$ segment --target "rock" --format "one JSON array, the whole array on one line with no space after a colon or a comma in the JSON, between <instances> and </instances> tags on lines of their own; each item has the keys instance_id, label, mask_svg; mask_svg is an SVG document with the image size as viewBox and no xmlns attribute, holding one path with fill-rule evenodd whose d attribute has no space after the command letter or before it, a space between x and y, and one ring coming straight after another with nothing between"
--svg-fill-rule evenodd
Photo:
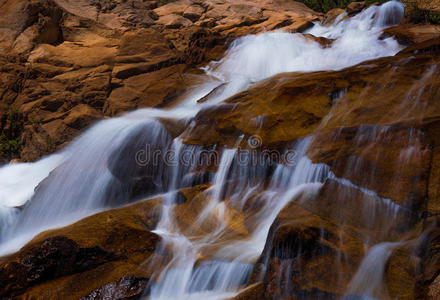
<instances>
[{"instance_id":1,"label":"rock","mask_svg":"<svg viewBox=\"0 0 440 300\"><path fill-rule=\"evenodd\" d=\"M439 275L429 287L428 297L432 299L438 298L440 295L440 278Z\"/></svg>"},{"instance_id":2,"label":"rock","mask_svg":"<svg viewBox=\"0 0 440 300\"><path fill-rule=\"evenodd\" d=\"M410 54L431 53L436 53L440 52L440 38L434 38L412 46L410 46L404 49L399 53L403 54Z\"/></svg>"},{"instance_id":3,"label":"rock","mask_svg":"<svg viewBox=\"0 0 440 300\"><path fill-rule=\"evenodd\" d=\"M189 74L185 72L187 69L185 65L179 64L156 71L129 77L120 83L120 87L114 88L108 98L103 110L106 115L115 116L127 111L137 108L150 107L169 107L174 105L186 95L186 93L192 90L192 86L199 82L200 76L193 74Z\"/></svg>"},{"instance_id":4,"label":"rock","mask_svg":"<svg viewBox=\"0 0 440 300\"><path fill-rule=\"evenodd\" d=\"M304 37L320 44L322 48L327 48L331 47L332 43L334 42L334 39L329 39L322 37L315 37L314 35L308 34L303 34Z\"/></svg>"},{"instance_id":5,"label":"rock","mask_svg":"<svg viewBox=\"0 0 440 300\"><path fill-rule=\"evenodd\" d=\"M363 255L363 243L358 237L359 233L348 230L340 230L334 221L325 219L295 205L291 204L284 208L271 227L266 244L259 262L264 265L264 299L288 297L290 295L301 295L312 298L323 297L330 299L343 295L348 283L347 279L353 275ZM343 256L345 261L341 266L338 256Z\"/></svg>"},{"instance_id":6,"label":"rock","mask_svg":"<svg viewBox=\"0 0 440 300\"><path fill-rule=\"evenodd\" d=\"M286 143L306 136L312 133L316 136L308 154L314 162L323 162L331 166L336 175L350 180L356 184L378 192L380 196L391 199L406 207L417 210L421 209L426 195L426 175L430 167L430 150L436 138L427 134L439 113L434 101L440 91L434 85L434 77L429 77L432 66L429 54L422 54L409 62L404 60L403 52L401 57L382 59L337 72L314 73L305 75L296 73L279 75L258 84L248 91L237 94L218 106L201 111L195 118L192 125L186 129L182 136L186 144L211 145L217 144L229 146L235 145L239 136L244 136L242 146L246 148L246 137L257 135L263 139L263 146L272 149L283 149ZM407 97L408 86L426 86L419 98L415 95L419 101L426 98L428 110L416 105L410 114L401 105L401 99ZM398 152L408 147L414 147L414 157L405 162L415 166L404 171L396 170L402 162L397 162ZM382 85L373 80L374 76L386 76L389 71L393 85ZM355 170L341 162L357 160L360 168ZM399 179L388 186L390 175L400 173ZM394 90L385 100L382 96L381 89ZM371 176L383 179L373 182L368 180L367 170L371 170ZM363 151L364 139L375 146ZM390 113L385 114L381 111L385 105L393 108ZM321 119L331 111L330 117L321 125ZM367 106L362 102L365 96L369 99ZM400 66L396 74L394 67L396 62ZM360 99L358 92L362 88L364 95ZM419 81L424 75L430 78L425 81ZM408 136L414 136L413 140L409 143ZM318 83L320 89L312 89ZM376 124L372 126L362 126L362 124ZM257 116L260 122L254 122Z\"/></svg>"},{"instance_id":7,"label":"rock","mask_svg":"<svg viewBox=\"0 0 440 300\"><path fill-rule=\"evenodd\" d=\"M329 25L334 23L337 18L341 18L339 17L346 12L344 9L338 8L336 8L331 10L326 13L324 19L322 23L324 25Z\"/></svg>"},{"instance_id":8,"label":"rock","mask_svg":"<svg viewBox=\"0 0 440 300\"><path fill-rule=\"evenodd\" d=\"M138 278L132 275L121 278L117 281L106 285L92 292L91 294L81 298L80 300L91 300L118 299L125 300L140 299L144 293L146 289L149 279L145 278Z\"/></svg>"},{"instance_id":9,"label":"rock","mask_svg":"<svg viewBox=\"0 0 440 300\"><path fill-rule=\"evenodd\" d=\"M0 75L3 84L0 88L2 106L17 108L23 116L23 129L16 133L22 144L21 150L13 156L27 161L32 161L63 146L96 120L109 116L113 116L141 107L168 107L174 105L190 92L189 86L198 82L199 67L207 62L220 59L233 38L248 34L280 29L291 32L301 32L321 17L303 4L292 1L208 1L204 2L187 0L171 1L135 1L80 0L75 2L64 0L47 0L17 1L7 0L3 6L0 34L0 60L3 66ZM71 126L64 121L68 116L72 117L87 106L87 121L67 121ZM43 145L42 141L50 139L50 145Z\"/></svg>"},{"instance_id":10,"label":"rock","mask_svg":"<svg viewBox=\"0 0 440 300\"><path fill-rule=\"evenodd\" d=\"M238 293L235 297L226 300L262 300L263 298L263 284L262 282L258 282L253 284L252 284L247 287Z\"/></svg>"},{"instance_id":11,"label":"rock","mask_svg":"<svg viewBox=\"0 0 440 300\"><path fill-rule=\"evenodd\" d=\"M23 130L21 136L20 142L22 146L21 152L21 156L23 160L27 161L31 161L36 160L42 155L51 153L56 150L56 146L51 139L48 133L39 125L26 125Z\"/></svg>"},{"instance_id":12,"label":"rock","mask_svg":"<svg viewBox=\"0 0 440 300\"><path fill-rule=\"evenodd\" d=\"M349 15L354 15L362 11L365 7L365 2L352 2L347 6L346 10Z\"/></svg>"},{"instance_id":13,"label":"rock","mask_svg":"<svg viewBox=\"0 0 440 300\"><path fill-rule=\"evenodd\" d=\"M183 17L192 21L193 22L195 22L199 20L202 15L205 11L205 9L201 6L197 5L193 5L186 8L183 13Z\"/></svg>"},{"instance_id":14,"label":"rock","mask_svg":"<svg viewBox=\"0 0 440 300\"><path fill-rule=\"evenodd\" d=\"M331 100L326 92L317 91L311 94L308 88L319 80L324 87L324 79L319 75L308 77L297 74L291 74L292 81L286 82L285 76L276 76L270 80L265 81L248 91L233 96L223 104L200 112L195 118L193 127L187 128L183 135L186 143L195 144L212 145L220 142L227 145L232 145L236 143L236 138L242 134L249 135L259 134L266 145L281 143L302 137L312 132L314 127L318 125L322 117L326 115L331 105ZM262 124L257 124L251 120L257 117L263 119ZM316 105L309 105L308 97L313 98ZM296 112L300 114L295 116L290 112ZM266 128L271 128L270 132L266 132ZM329 86L328 94L333 89ZM291 96L296 94L298 98L294 98ZM279 107L279 111L273 109ZM266 109L270 106L271 110ZM294 130L288 129L294 127Z\"/></svg>"},{"instance_id":15,"label":"rock","mask_svg":"<svg viewBox=\"0 0 440 300\"><path fill-rule=\"evenodd\" d=\"M385 29L383 34L381 38L385 38L391 36L393 36L400 44L408 46L425 42L425 41L440 37L440 27L432 25L419 25L405 24L401 24L401 25Z\"/></svg>"},{"instance_id":16,"label":"rock","mask_svg":"<svg viewBox=\"0 0 440 300\"><path fill-rule=\"evenodd\" d=\"M394 210L385 208L389 204L383 203L381 207L376 207L381 200L365 193L361 190L334 180L328 180L322 185L308 186L288 204L279 214L271 226L265 247L251 278L263 278L264 292L265 299L281 298L296 295L304 299L320 297L330 299L342 297L349 289L352 280L366 254L365 249L384 241L400 241L403 236L416 237L421 235L420 226L408 227L412 217L403 211L394 214ZM414 241L409 238L410 242L404 243L393 251L385 270L385 285L391 296L399 299L414 298L416 294L420 276L415 270L421 270L420 257L416 257L420 249L426 249L426 244L415 245ZM390 227L389 220L394 218L396 222ZM433 257L432 253L426 257ZM405 226L399 228L398 224Z\"/></svg>"},{"instance_id":17,"label":"rock","mask_svg":"<svg viewBox=\"0 0 440 300\"><path fill-rule=\"evenodd\" d=\"M76 106L72 109L68 115L64 120L64 123L68 126L78 130L86 127L101 117L102 117L100 112L85 104L81 104Z\"/></svg>"},{"instance_id":18,"label":"rock","mask_svg":"<svg viewBox=\"0 0 440 300\"><path fill-rule=\"evenodd\" d=\"M171 15L166 15L162 17L158 20L159 23L164 25L167 28L173 29L177 29L183 27L187 27L192 25L192 22L188 19L184 17L178 15L170 14Z\"/></svg>"},{"instance_id":19,"label":"rock","mask_svg":"<svg viewBox=\"0 0 440 300\"><path fill-rule=\"evenodd\" d=\"M201 63L205 61L212 61L220 59L222 54L226 51L227 41L225 36L214 31L207 29L199 29L190 35L188 46L185 50L184 54L184 58L186 63L192 65L196 65Z\"/></svg>"},{"instance_id":20,"label":"rock","mask_svg":"<svg viewBox=\"0 0 440 300\"><path fill-rule=\"evenodd\" d=\"M422 266L417 263L421 260L414 251L413 245L409 244L405 244L393 250L391 256L388 261L386 267L384 280L389 296L391 297L403 299L411 299L424 298L424 292L419 284L418 279L419 275L417 270Z\"/></svg>"},{"instance_id":21,"label":"rock","mask_svg":"<svg viewBox=\"0 0 440 300\"><path fill-rule=\"evenodd\" d=\"M52 297L66 299L104 299L121 297L117 299L133 299L142 295L151 275L152 270L146 270L138 267L143 263L155 252L156 247L160 241L160 237L150 231L154 229L159 219L161 212L162 198L155 198L142 201L120 208L110 210L90 216L66 227L42 232L15 254L0 259L0 297L9 298L13 296L28 297ZM205 185L186 189L180 191L180 206L196 197L206 189Z\"/></svg>"},{"instance_id":22,"label":"rock","mask_svg":"<svg viewBox=\"0 0 440 300\"><path fill-rule=\"evenodd\" d=\"M124 204L133 199L166 192L169 184L161 176L167 178L168 174L164 174L165 168L161 168L165 161L166 150L171 142L171 137L166 130L158 121L152 121L140 125L117 144L113 145L112 152L107 162L107 168L116 179L115 188L121 191L110 193L117 196L108 198L109 204L118 205ZM145 134L145 132L155 132L154 135Z\"/></svg>"},{"instance_id":23,"label":"rock","mask_svg":"<svg viewBox=\"0 0 440 300\"><path fill-rule=\"evenodd\" d=\"M29 246L20 252L16 261L12 261L1 265L0 276L2 284L0 297L6 297L15 296L22 293L30 287L45 281L79 272L83 272L97 267L105 263L110 262L116 259L115 255L106 251L99 247L88 247L82 248L74 241L63 236L54 236L36 244Z\"/></svg>"}]
</instances>

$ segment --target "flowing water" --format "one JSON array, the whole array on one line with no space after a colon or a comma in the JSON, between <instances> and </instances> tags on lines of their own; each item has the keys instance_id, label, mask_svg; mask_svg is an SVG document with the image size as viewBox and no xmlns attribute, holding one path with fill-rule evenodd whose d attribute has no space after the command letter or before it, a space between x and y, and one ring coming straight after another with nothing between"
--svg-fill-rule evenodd
<instances>
[{"instance_id":1,"label":"flowing water","mask_svg":"<svg viewBox=\"0 0 440 300\"><path fill-rule=\"evenodd\" d=\"M206 149L202 147L183 144L179 137L173 138L159 121L164 118L189 122L200 110L218 103L264 79L283 72L305 72L342 69L370 59L394 55L403 48L392 38L379 39L383 29L398 23L403 15L403 5L393 0L379 7L373 6L354 17L347 19L339 18L330 26L315 25L308 33L334 40L331 46L325 48L301 34L277 32L246 36L233 42L223 59L205 66L206 83L176 107L168 110L142 109L120 117L99 122L63 150L34 163L9 165L0 168L0 255L15 251L41 231L67 224L101 210L126 204L137 199L161 194L164 199L161 216L155 232L161 235L163 240L155 256L148 263L153 269L163 251L172 251L172 260L163 263L162 269L154 274L156 281L149 287L150 299L223 299L234 295L247 282L257 260L263 250L271 224L283 207L293 199L310 199L329 178L361 191L370 200L378 201L375 209L389 209L391 218L399 212L401 208L364 187L358 186L345 179L337 178L326 165L312 163L306 155L311 137L297 141L285 149L286 153L294 153L294 164L272 164L268 159L260 158L256 164L250 152L244 154L238 149L212 149L221 155L215 175L202 176L196 172L198 166L181 161L182 153L189 153L197 162ZM196 226L185 227L180 225L175 207L178 201L178 189L210 181L210 187L204 192L206 201L197 208ZM373 281L369 287L361 284L364 279L372 276L381 281L380 274L372 274L370 260L374 260L378 270L382 268L394 244L381 244L372 248L352 282L352 292L367 297L373 297L379 283ZM245 214L249 232L240 235L239 229L230 227L234 220L234 211ZM246 215L249 202L258 203L259 207L252 214ZM150 151L159 153L155 164L148 160ZM167 150L177 154L170 162L165 156ZM370 222L384 222L373 215L368 216ZM147 147L143 157L137 156L143 147ZM149 181L148 187L135 183ZM403 160L413 156L409 150ZM198 103L207 94L207 101Z\"/></svg>"}]
</instances>

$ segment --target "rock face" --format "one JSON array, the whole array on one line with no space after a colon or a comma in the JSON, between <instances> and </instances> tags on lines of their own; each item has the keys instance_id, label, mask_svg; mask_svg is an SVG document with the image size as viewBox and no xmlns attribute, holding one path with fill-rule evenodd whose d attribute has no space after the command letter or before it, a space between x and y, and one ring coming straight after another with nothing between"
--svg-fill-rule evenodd
<instances>
[{"instance_id":1,"label":"rock face","mask_svg":"<svg viewBox=\"0 0 440 300\"><path fill-rule=\"evenodd\" d=\"M372 245L382 245L377 250L390 256L383 275L384 281L381 292L372 296L378 298L417 299L438 293L438 281L429 266L436 266L438 258L431 246L438 233L438 178L437 150L440 89L437 84L439 66L437 61L439 40L435 38L408 48L393 58L385 58L367 62L338 72L318 72L310 74L282 74L264 81L247 91L234 96L217 107L201 111L183 135L186 142L194 144L222 144L233 146L238 137L261 136L263 149L283 149L291 141L307 136L313 136L307 155L314 163L326 163L339 180L326 180L313 197L292 199L291 203L282 210L271 227L264 251L254 271L252 283L262 283L264 299L283 299L294 294L301 299L338 299L350 291L356 296L356 282L351 282ZM396 241L395 245L380 244L385 241ZM264 120L257 124L253 122L257 116ZM410 240L399 245L397 241Z\"/></svg>"},{"instance_id":2,"label":"rock face","mask_svg":"<svg viewBox=\"0 0 440 300\"><path fill-rule=\"evenodd\" d=\"M142 107L165 107L174 105L187 90L196 83L199 71L195 67L202 63L220 58L232 38L246 34L279 29L290 31L302 31L320 16L309 9L305 5L291 1L191 1L187 0L171 1L91 1L46 0L18 1L3 1L0 35L0 86L0 132L6 140L17 144L13 150L0 154L2 159L20 158L25 161L32 161L59 148L96 120Z\"/></svg>"},{"instance_id":3,"label":"rock face","mask_svg":"<svg viewBox=\"0 0 440 300\"><path fill-rule=\"evenodd\" d=\"M70 226L49 232L45 232L38 236L19 252L0 264L0 275L2 279L1 296L6 299L13 296L28 297L39 297L55 299L76 299L91 294L88 299L100 299L100 295L111 294L111 286L100 287L115 280L118 290L121 294L125 285L142 286L149 277L148 272L142 271L136 271L138 265L151 255L160 239L156 234L150 232L148 228L153 225L159 212L155 208L155 200L139 203L134 206L110 211L87 218ZM137 276L137 280L129 276ZM100 291L92 292L96 289Z\"/></svg>"},{"instance_id":4,"label":"rock face","mask_svg":"<svg viewBox=\"0 0 440 300\"><path fill-rule=\"evenodd\" d=\"M393 36L398 40L400 44L405 45L412 45L420 43L429 40L440 37L440 27L433 25L417 25L401 24L401 25L389 28L384 31L383 37L389 36Z\"/></svg>"},{"instance_id":5,"label":"rock face","mask_svg":"<svg viewBox=\"0 0 440 300\"><path fill-rule=\"evenodd\" d=\"M220 105L202 110L190 123L161 119L168 138L180 136L184 144L222 149L233 147L240 137L244 148L248 137L258 135L262 142L259 149L279 150L306 137L310 137L310 145L306 154L312 163L327 165L332 175L325 182L313 185L313 192L296 195L278 214L270 228L264 249L256 264L249 282L233 299L338 299L344 296L359 298L359 273L369 254L378 254L372 262L386 261L374 270L380 279L376 291L367 297L381 299L420 299L438 297L440 289L439 223L440 205L440 107L438 103L440 96L440 41L434 27L401 25L385 32L411 46L392 57L373 60L339 71L280 74L254 85L248 90L233 96ZM178 103L201 80L198 68L208 61L219 58L233 38L246 34L279 29L291 32L302 31L320 16L294 1L87 1L48 0L14 1L2 2L4 18L0 27L1 131L8 141L20 140L19 157L24 160L33 160L62 146L96 120L141 107L169 107ZM140 299L155 279L153 270L141 266L154 259L158 271L170 261L168 248L155 253L161 238L153 232L161 214L162 198L155 198L92 215L69 226L41 233L15 254L0 259L0 297L30 299ZM203 192L208 190L217 164L199 170L203 184L179 191L177 204L172 210L179 230L196 239L215 231L217 219L213 216L201 224L197 222L208 199ZM253 202L241 208L234 207L228 199L223 199L220 212L228 219L224 236L213 244L197 249L200 262L214 257L219 244L248 239L261 190L255 189ZM129 186L133 195L152 188L131 181L137 174L156 176L155 170L129 169L135 173L125 173L127 165L121 154L109 166L113 175ZM354 14L365 4L353 3L348 13ZM343 11L334 11L326 16L333 19ZM323 47L331 45L332 40L320 40ZM139 149L123 149L132 156ZM132 140L143 142L137 135Z\"/></svg>"},{"instance_id":6,"label":"rock face","mask_svg":"<svg viewBox=\"0 0 440 300\"><path fill-rule=\"evenodd\" d=\"M109 299L118 299L125 300L140 299L144 293L147 287L148 279L144 278L138 278L131 275L124 277L113 283L108 284L100 288L89 295L81 298L81 300Z\"/></svg>"},{"instance_id":7,"label":"rock face","mask_svg":"<svg viewBox=\"0 0 440 300\"><path fill-rule=\"evenodd\" d=\"M91 216L69 226L44 232L37 236L17 253L9 257L0 258L0 298L5 299L17 296L23 299L37 297L56 299L107 299L137 299L142 295L151 277L152 270L138 267L151 257L160 241L160 237L150 231L155 227L161 212L162 198L155 198L142 201L129 206L104 212ZM194 188L181 191L182 204L189 202L204 190L207 186L199 186ZM186 218L190 224L195 220Z\"/></svg>"}]
</instances>

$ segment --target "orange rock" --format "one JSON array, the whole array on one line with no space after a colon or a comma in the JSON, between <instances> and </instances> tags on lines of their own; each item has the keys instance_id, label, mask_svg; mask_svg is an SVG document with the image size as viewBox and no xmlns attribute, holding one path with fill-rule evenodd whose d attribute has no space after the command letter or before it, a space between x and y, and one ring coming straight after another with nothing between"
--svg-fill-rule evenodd
<instances>
[{"instance_id":1,"label":"orange rock","mask_svg":"<svg viewBox=\"0 0 440 300\"><path fill-rule=\"evenodd\" d=\"M362 11L365 7L365 2L351 2L347 7L347 12L349 15L353 15L358 13Z\"/></svg>"},{"instance_id":2,"label":"orange rock","mask_svg":"<svg viewBox=\"0 0 440 300\"><path fill-rule=\"evenodd\" d=\"M417 44L436 38L440 38L440 26L428 25L401 24L401 25L385 29L382 37L386 37L391 36L395 37L398 42L403 45L412 45Z\"/></svg>"},{"instance_id":3,"label":"orange rock","mask_svg":"<svg viewBox=\"0 0 440 300\"><path fill-rule=\"evenodd\" d=\"M329 25L334 23L334 21L342 14L347 12L343 9L339 8L335 8L327 12L325 16L323 21L323 25Z\"/></svg>"},{"instance_id":4,"label":"orange rock","mask_svg":"<svg viewBox=\"0 0 440 300\"><path fill-rule=\"evenodd\" d=\"M150 231L156 226L161 212L162 198L155 198L142 201L120 208L110 210L90 216L66 227L42 232L18 252L7 257L0 258L0 296L5 297L11 297L15 295L26 298L39 297L45 297L68 299L77 299L106 291L110 293L129 293L121 283L132 284L138 287L138 293L142 293L151 276L152 270L138 267L151 256L160 241L160 237ZM184 202L189 201L205 190L207 186L199 186L181 191Z\"/></svg>"}]
</instances>

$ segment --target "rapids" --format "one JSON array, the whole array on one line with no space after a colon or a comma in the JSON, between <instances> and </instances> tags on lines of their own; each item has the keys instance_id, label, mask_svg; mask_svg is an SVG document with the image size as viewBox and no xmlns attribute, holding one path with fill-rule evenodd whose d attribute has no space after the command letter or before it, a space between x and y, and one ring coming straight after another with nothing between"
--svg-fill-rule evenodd
<instances>
[{"instance_id":1,"label":"rapids","mask_svg":"<svg viewBox=\"0 0 440 300\"><path fill-rule=\"evenodd\" d=\"M334 40L331 46L326 48L300 34L273 32L242 37L233 42L224 58L205 67L206 82L180 104L170 110L144 109L128 113L120 117L99 122L61 151L34 163L21 163L4 166L0 170L0 254L7 254L17 250L41 231L71 223L96 212L126 204L138 199L160 195L164 198L161 218L155 232L162 236L163 241L157 252L157 261L162 251L172 251L174 257L155 273L156 281L148 288L150 299L222 299L235 295L248 281L256 261L262 252L272 223L283 207L293 199L304 201L312 197L325 181L331 178L361 191L368 197L377 197L373 192L334 175L326 165L312 163L306 155L312 136L291 144L285 151L295 154L295 163L291 165L279 164L273 166L266 159L256 165L251 163L251 157L240 157L237 148L222 150L218 171L207 180L213 184L206 192L209 196L196 221L201 226L212 223L208 232L201 236L191 228L181 230L176 219L173 203L177 201L177 189L196 185L204 180L195 175L195 166L180 161L181 153L190 153L195 157L202 155L203 147L184 145L179 137L173 138L160 122L163 118L179 120L188 124L200 110L217 104L239 92L244 91L257 82L283 72L307 72L342 69L372 59L394 55L403 48L392 38L379 39L383 29L398 23L403 15L403 5L395 0L380 6L373 6L354 17L346 19L339 17L334 24L327 26L317 24L306 33ZM374 297L382 279L379 274L394 244L384 243L371 249L352 282L352 287L348 292L367 297ZM225 204L225 199L238 210L245 212L245 202L256 195L261 206L257 212L247 217L252 225L247 239L229 235L227 225L232 217ZM151 166L146 162L147 174L153 183L142 190L126 180L139 175L139 161L133 162L134 153L131 148L137 149L144 145L159 152L158 164ZM381 199L379 206L390 210L389 219L399 214L400 208L387 199ZM176 154L174 160L166 162L164 153L170 149ZM371 215L370 222L389 222L369 211ZM216 90L203 104L196 101ZM368 287L362 284L369 277L376 277ZM155 269L155 257L145 264ZM372 259L378 266L369 264Z\"/></svg>"}]
</instances>

